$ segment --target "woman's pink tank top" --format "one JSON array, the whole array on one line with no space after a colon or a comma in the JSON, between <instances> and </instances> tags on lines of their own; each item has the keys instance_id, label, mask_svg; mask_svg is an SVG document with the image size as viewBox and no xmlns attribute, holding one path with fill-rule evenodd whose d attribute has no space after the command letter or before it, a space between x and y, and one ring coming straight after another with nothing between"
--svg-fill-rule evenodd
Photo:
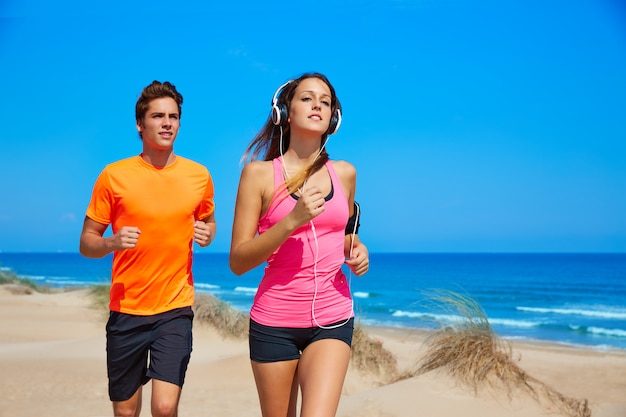
<instances>
[{"instance_id":1,"label":"woman's pink tank top","mask_svg":"<svg viewBox=\"0 0 626 417\"><path fill-rule=\"evenodd\" d=\"M314 228L308 223L296 230L268 259L263 278L258 288L250 314L251 318L258 323L269 326L303 328L327 325L348 319L354 315L350 291L346 277L342 270L344 262L344 247L345 229L349 215L347 199L340 182L330 162L325 164L330 176L332 187L332 196L324 203L325 211L312 220ZM258 225L258 233L262 234L293 210L297 200L287 193L283 176L281 159L276 157L273 161L274 175L274 196L266 214L260 218Z\"/></svg>"}]
</instances>

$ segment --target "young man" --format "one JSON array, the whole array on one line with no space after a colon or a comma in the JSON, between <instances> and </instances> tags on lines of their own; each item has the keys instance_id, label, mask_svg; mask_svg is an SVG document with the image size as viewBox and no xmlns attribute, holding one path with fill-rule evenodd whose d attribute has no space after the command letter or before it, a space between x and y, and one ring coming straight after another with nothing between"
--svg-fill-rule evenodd
<instances>
[{"instance_id":1,"label":"young man","mask_svg":"<svg viewBox=\"0 0 626 417\"><path fill-rule=\"evenodd\" d=\"M136 104L136 126L143 144L142 154L107 165L95 183L80 239L80 253L86 257L99 258L113 252L112 279L110 294L110 315L106 328L107 367L109 382L109 393L115 417L138 417L141 411L142 385L152 379L151 411L154 417L177 416L179 400L192 348L192 329L194 293L192 270L192 253L194 241L202 247L208 246L214 238L216 227L214 212L214 188L210 174L204 166L174 154L173 146L180 126L183 97L171 83L155 81L144 89ZM113 235L103 237L110 224Z\"/></svg>"}]
</instances>

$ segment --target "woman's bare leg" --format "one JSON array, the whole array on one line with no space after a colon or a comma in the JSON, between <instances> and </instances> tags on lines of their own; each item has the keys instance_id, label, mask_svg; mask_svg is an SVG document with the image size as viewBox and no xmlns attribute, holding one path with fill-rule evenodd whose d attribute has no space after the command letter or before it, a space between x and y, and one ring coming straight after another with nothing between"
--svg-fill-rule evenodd
<instances>
[{"instance_id":1,"label":"woman's bare leg","mask_svg":"<svg viewBox=\"0 0 626 417\"><path fill-rule=\"evenodd\" d=\"M251 361L253 373L255 378L262 414L263 417L296 417L296 408L298 392L297 376L298 368L298 360L290 360L270 363L263 363Z\"/></svg>"},{"instance_id":2,"label":"woman's bare leg","mask_svg":"<svg viewBox=\"0 0 626 417\"><path fill-rule=\"evenodd\" d=\"M300 417L334 417L338 407L341 394L350 359L350 348L345 342L334 339L322 339L311 344L302 353L298 367L298 377L302 395L302 408Z\"/></svg>"}]
</instances>

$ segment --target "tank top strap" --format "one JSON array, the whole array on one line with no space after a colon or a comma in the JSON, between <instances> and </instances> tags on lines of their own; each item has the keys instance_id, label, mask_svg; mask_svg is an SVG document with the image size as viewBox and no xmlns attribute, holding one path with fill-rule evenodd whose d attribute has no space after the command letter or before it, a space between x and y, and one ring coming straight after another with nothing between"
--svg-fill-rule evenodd
<instances>
[{"instance_id":1,"label":"tank top strap","mask_svg":"<svg viewBox=\"0 0 626 417\"><path fill-rule=\"evenodd\" d=\"M344 191L343 186L336 173L330 160L328 160L325 164L326 167L329 173L333 187L335 193L339 192L344 198L347 202L347 197Z\"/></svg>"},{"instance_id":2,"label":"tank top strap","mask_svg":"<svg viewBox=\"0 0 626 417\"><path fill-rule=\"evenodd\" d=\"M274 181L274 189L276 190L284 184L284 181L282 169L282 162L281 157L278 157L273 159Z\"/></svg>"}]
</instances>

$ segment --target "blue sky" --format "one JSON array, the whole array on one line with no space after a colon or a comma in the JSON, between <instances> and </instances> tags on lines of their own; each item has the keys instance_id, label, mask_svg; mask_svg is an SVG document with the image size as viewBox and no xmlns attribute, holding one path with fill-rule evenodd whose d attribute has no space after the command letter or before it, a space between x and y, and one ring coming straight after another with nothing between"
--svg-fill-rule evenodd
<instances>
[{"instance_id":1,"label":"blue sky","mask_svg":"<svg viewBox=\"0 0 626 417\"><path fill-rule=\"evenodd\" d=\"M493 1L454 0L424 1L341 0L309 2L164 2L160 1L58 2L3 0L0 4L0 111L3 123L0 132L0 252L76 252L84 214L95 178L106 163L140 153L141 145L135 129L134 106L141 89L155 79L174 83L184 96L182 124L175 152L207 165L216 183L218 236L207 252L228 252L241 153L268 116L275 88L306 71L322 71L334 84L345 113L340 132L330 138L328 148L331 158L351 161L358 169L357 198L363 209L360 235L372 252L626 252L626 6L617 0Z\"/></svg>"}]
</instances>

